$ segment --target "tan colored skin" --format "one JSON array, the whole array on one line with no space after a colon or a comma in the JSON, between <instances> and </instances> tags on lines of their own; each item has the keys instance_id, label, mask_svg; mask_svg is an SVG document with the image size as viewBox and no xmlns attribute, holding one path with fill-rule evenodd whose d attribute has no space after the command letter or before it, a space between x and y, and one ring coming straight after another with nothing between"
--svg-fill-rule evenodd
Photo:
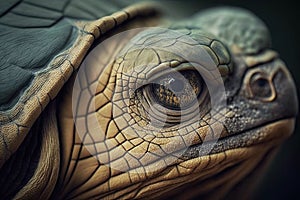
<instances>
[{"instance_id":1,"label":"tan colored skin","mask_svg":"<svg viewBox=\"0 0 300 200\"><path fill-rule=\"evenodd\" d=\"M127 41L124 39L110 44L114 52L101 52L96 55L102 58L101 63L94 63L90 66L97 66L87 74L86 79L81 84L85 84L96 78L99 82L96 86L96 95L91 97L94 104L99 126L106 134L106 138L113 138L112 149L100 154L85 147L81 138L76 131L73 119L72 108L72 90L74 82L70 81L64 91L59 109L59 122L62 147L62 165L55 197L66 198L90 199L141 198L152 199L165 197L179 198L191 198L199 196L210 199L218 199L227 195L233 195L229 193L244 178L254 171L261 171L261 161L267 162L278 144L292 133L294 125L294 119L288 119L272 123L254 130L252 138L245 147L230 149L222 152L190 159L178 158L173 165L166 164L166 160L173 156L158 159L150 156L143 159L139 159L139 163L135 162L134 156L137 152L141 154L157 150L156 146L151 144L159 144L160 148L167 152L174 153L182 148L176 132L168 133L173 137L163 138L153 138L150 142L146 142L148 136L141 136L137 139L132 139L128 131L133 131L137 124L132 124L130 129L126 129L128 123L124 119L113 116L114 101L119 93L114 93L118 81L124 81L117 78L120 70L126 71L126 67L136 67L133 65L124 63L114 58L118 51L123 45L122 41ZM275 57L269 56L260 56L256 58L252 56L251 66L249 62L249 68L260 62L264 63ZM114 166L128 166L127 171L122 171L112 168L101 162L106 155L110 155L107 162ZM134 155L130 157L126 155L122 156L113 150L117 145L121 145L128 153ZM201 142L193 137L193 130L185 136L179 137L186 141L193 140L193 145ZM204 138L210 130L208 126L202 126L195 131ZM93 138L95 149L101 148L104 144L100 138ZM85 126L87 131L93 126L93 122L85 124L79 122L79 126ZM78 109L78 114L84 113L84 102ZM220 137L225 137L229 134L224 128ZM191 190L188 194L181 194L181 189ZM251 78L246 76L244 86L248 88L247 81ZM225 114L229 117L236 115L231 111ZM244 189L250 192L249 185L245 184ZM195 184L192 190L188 184ZM178 145L168 146L168 142ZM145 56L150 54L145 49ZM168 55L175 59L176 55ZM209 115L202 117L210 119ZM95 155L99 156L100 160L96 159ZM118 159L114 161L109 160L114 158ZM241 193L245 198L243 189ZM90 101L87 97L84 101ZM274 99L268 99L271 103ZM122 113L123 117L128 113ZM219 192L214 192L217 188ZM225 169L226 173L222 174Z\"/></svg>"},{"instance_id":2,"label":"tan colored skin","mask_svg":"<svg viewBox=\"0 0 300 200\"><path fill-rule=\"evenodd\" d=\"M79 66L88 50L91 46L96 38L100 38L100 29L103 34L117 25L119 25L128 20L137 16L143 17L144 16L153 15L155 8L147 3L140 3L126 8L109 16L90 22L83 22L79 21L73 26L77 26L79 32L84 31L85 33L79 35L71 48L61 53L70 55L67 57L56 57L48 66L57 66L47 73L42 73L34 79L31 86L20 99L18 103L8 112L4 112L0 114L0 132L4 139L0 139L0 169L18 149L26 137L29 131L38 132L42 136L41 153L36 170L31 178L22 189L15 196L16 199L24 198L29 199L49 199L57 181L60 165L60 147L58 137L59 133L57 129L55 105L49 105L52 109L45 109L49 103L54 104L53 101L65 83L71 75ZM160 22L155 16L150 19L145 19L142 24L132 25L132 27L144 25L146 26L155 25ZM36 122L39 117L43 119ZM44 127L41 131L39 127ZM126 15L130 12L130 16ZM118 23L116 25L114 19Z\"/></svg>"},{"instance_id":3,"label":"tan colored skin","mask_svg":"<svg viewBox=\"0 0 300 200\"><path fill-rule=\"evenodd\" d=\"M254 170L263 159L267 160L270 155L268 155L282 140L282 132L286 138L293 130L294 120L283 120L263 127L258 131L266 137L261 139L257 145L230 150L216 154L209 155L188 160L178 160L176 166L166 166L163 170L147 173L147 166L131 169L127 172L122 172L110 169L105 165L101 165L94 157L90 156L88 150L84 147L80 150L81 141L74 131L74 127L73 120L71 116L71 103L70 94L66 93L65 100L61 105L60 110L62 110L60 117L63 147L66 157L63 156L63 166L67 166L68 160L72 160L68 167L63 167L60 175L61 189L63 193L62 197L85 199L94 198L103 198L108 199L123 198L127 199L136 198L145 198L149 199L161 197L165 195L172 195L174 190L176 195L171 198L190 198L202 195L206 198L217 199L227 194L232 188L238 182ZM192 193L184 194L176 194L176 189L183 185L187 185L194 182L204 182L205 183L199 185L197 189L193 188ZM232 166L234 166L230 171L220 177L212 179L215 175ZM72 143L74 135L76 144L70 158L69 151L73 145ZM163 160L157 160L156 165L164 165ZM105 131L110 132L107 125L104 125ZM218 187L218 192L212 192ZM73 176L69 175L73 170ZM146 174L136 173L140 171ZM106 102L99 102L100 105ZM238 162L241 165L235 166ZM103 122L102 119L99 123ZM87 158L83 160L79 159Z\"/></svg>"},{"instance_id":4,"label":"tan colored skin","mask_svg":"<svg viewBox=\"0 0 300 200\"><path fill-rule=\"evenodd\" d=\"M47 117L42 117L41 123L43 129L37 130L43 137L42 139L40 160L43 161L38 163L37 169L34 174L31 178L26 186L24 187L16 194L15 199L33 199L37 198L44 199L49 199L54 188L58 177L58 172L60 163L59 146L59 138L57 134L58 132L57 127L57 123L54 109L56 104L55 102L50 105L48 109L51 111L47 111L42 115L47 115Z\"/></svg>"},{"instance_id":5,"label":"tan colored skin","mask_svg":"<svg viewBox=\"0 0 300 200\"><path fill-rule=\"evenodd\" d=\"M130 6L121 11L92 22L84 22L79 21L75 26L79 28L78 32L85 31L85 35L81 33L71 48L61 53L68 54L68 57L62 57L58 56L48 65L55 68L47 73L42 73L34 78L32 85L21 98L17 104L8 112L1 113L0 118L1 125L0 127L0 131L6 139L5 142L0 141L0 168L18 148L34 123L49 102L53 100L74 71L78 68L88 50L91 46L95 39L100 37L99 29L103 34L115 26L114 18L119 25L128 20L128 16L125 12L130 13L130 18L133 18L137 16L146 16L154 13L154 8L151 4L145 3L135 5ZM155 21L155 18L150 21Z\"/></svg>"},{"instance_id":6,"label":"tan colored skin","mask_svg":"<svg viewBox=\"0 0 300 200\"><path fill-rule=\"evenodd\" d=\"M86 78L85 84L92 87L87 80L96 78L97 95L92 97L96 112L98 122L106 137L113 141L107 151L98 154L97 150L103 148L102 144L92 143L96 148L95 152L88 150L76 130L72 110L72 92L76 75L73 70L77 68L95 38L88 34L78 38L74 45L69 51L69 58L50 74L49 82L43 82L42 90L33 95L21 109L23 111L15 121L25 124L29 127L19 130L14 123L7 123L0 128L13 134L19 131L25 135L18 139L12 138L8 146L12 153L16 151L31 127L42 111L41 107L35 107L38 97L45 107L61 90L56 101L52 101L32 130L36 130L41 126L42 148L39 163L34 175L25 187L21 189L15 198L54 199L121 199L142 198L146 199L169 198L177 199L199 197L210 199L218 199L230 194L230 190L243 195L245 190L236 191L236 186L241 184L250 193L248 185L240 182L245 178L252 175L253 171L260 171L262 161L267 161L280 143L292 133L295 121L291 118L269 123L247 131L251 137L243 146L189 159L184 157L177 157L177 153L182 150L186 142L193 144L200 144L202 139L211 134L209 126L199 125L195 122L189 126L197 125L193 130L187 130L186 135L181 136L175 131L168 131L168 137L162 138L139 135L135 128L142 124L129 124L125 117L127 113L121 112L121 117L112 116L115 100L119 98L117 93L112 93L123 79L117 79L123 71L136 67L117 58L117 53L128 43L128 38L117 41L106 51L102 51L101 60ZM86 32L92 33L97 39L100 35L99 29L103 33L112 28L115 24L111 16L92 22L78 22L76 25ZM267 51L264 55L239 56L233 55L238 65L246 65L249 69L259 64L269 62L277 57L273 52ZM115 32L145 25L155 25L159 21L145 19L141 22L129 23ZM145 7L133 7L126 10L134 16L152 10ZM162 159L148 154L161 148L170 154ZM250 77L245 77L241 87L246 96L251 94L247 90ZM106 159L108 164L127 167L125 171L109 168L107 164L100 163L109 155ZM120 23L126 20L124 12L114 13L113 17ZM123 156L112 150L117 146L121 146L127 151L129 155ZM8 151L4 149L1 153L0 167L9 158ZM230 67L222 65L219 69L222 76L229 76ZM222 139L231 135L222 123L218 128L222 131L221 135ZM231 110L225 112L225 118L233 118L237 117L238 112ZM202 118L209 121L222 116L205 114ZM148 51L141 60L146 63L151 58ZM130 138L130 131L136 132L140 137L136 139ZM174 57L176 55L160 53L166 60ZM178 158L171 166L165 163L173 157ZM134 158L135 153L147 154L145 158ZM64 79L68 79L72 73L74 74L61 91ZM284 66L277 68L283 70L284 74L290 78ZM129 55L129 61L133 61L136 55ZM86 108L78 106L78 113ZM266 69L275 74L277 69ZM101 156L100 161L95 159L94 155ZM33 83L37 85L42 81L37 80ZM59 59L52 62L58 65ZM55 84L51 82L52 78L56 80ZM264 100L271 102L274 98ZM101 139L93 138L93 142ZM182 194L183 189L188 192ZM235 52L234 47L230 51ZM92 127L87 125L86 129ZM14 113L18 112L17 107Z\"/></svg>"}]
</instances>

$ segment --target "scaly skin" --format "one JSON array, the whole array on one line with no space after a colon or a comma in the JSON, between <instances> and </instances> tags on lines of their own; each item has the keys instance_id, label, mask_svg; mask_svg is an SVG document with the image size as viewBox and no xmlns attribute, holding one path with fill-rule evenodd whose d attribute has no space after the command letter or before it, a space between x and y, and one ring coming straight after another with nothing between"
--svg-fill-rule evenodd
<instances>
[{"instance_id":1,"label":"scaly skin","mask_svg":"<svg viewBox=\"0 0 300 200\"><path fill-rule=\"evenodd\" d=\"M69 36L64 35L72 45L58 47L62 52L54 54L48 64L42 62L44 69L35 73L29 88L12 102L0 108L4 109L16 103L10 112L0 112L0 151L1 197L7 198L48 199L127 199L135 198L154 199L160 198L185 199L197 198L216 199L229 197L246 199L252 190L256 178L264 169L280 143L290 135L293 131L298 103L293 81L285 65L274 51L270 50L271 40L267 29L261 21L247 11L231 8L212 9L177 23L170 23L162 28L148 29L144 26L158 26L162 22L152 16L155 10L150 4L129 7L108 17L94 21L61 19L65 32L72 30ZM34 22L46 26L52 23L60 29L60 16L55 15L54 21ZM66 15L76 1L65 3L63 15ZM2 87L9 94L0 98L5 102L14 93ZM78 14L82 19L86 17L84 12ZM10 21L16 26L24 26L14 21ZM148 18L133 18L150 15Z\"/></svg>"},{"instance_id":2,"label":"scaly skin","mask_svg":"<svg viewBox=\"0 0 300 200\"><path fill-rule=\"evenodd\" d=\"M250 194L251 186L244 179L251 183L250 177L261 172L269 159L280 142L293 132L295 111L282 105L296 105L297 101L293 96L295 89L291 78L283 63L277 57L264 43L256 46L249 42L249 47L238 48L238 43L229 43L229 49L225 46L226 38L219 39L211 34L194 26L184 26L175 23L172 27L176 32L163 29L145 30L132 39L126 34L112 39L108 43L104 42L93 50L83 63L77 75L68 83L58 109L62 152L62 164L57 187L54 196L62 198L94 199L103 198L111 199L120 198L188 198L199 197L217 199L226 196L246 195L246 191L239 189L243 186ZM151 97L152 90L146 88L165 74L170 74L171 69L183 72L191 69L200 73L205 83L196 104L197 118L194 114L194 108L185 110L179 119L178 112L170 108L165 112L163 106L154 104L156 100ZM219 89L224 85L227 96L218 95ZM209 148L209 143L218 139L210 151L206 152L205 148ZM268 81L263 85L256 85L259 78ZM174 117L162 120L165 114ZM183 189L190 192L184 195L180 193ZM256 44L257 36L251 41ZM253 53L253 48L257 51L257 55ZM277 115L274 110L281 111ZM172 120L175 124L167 124Z\"/></svg>"}]
</instances>

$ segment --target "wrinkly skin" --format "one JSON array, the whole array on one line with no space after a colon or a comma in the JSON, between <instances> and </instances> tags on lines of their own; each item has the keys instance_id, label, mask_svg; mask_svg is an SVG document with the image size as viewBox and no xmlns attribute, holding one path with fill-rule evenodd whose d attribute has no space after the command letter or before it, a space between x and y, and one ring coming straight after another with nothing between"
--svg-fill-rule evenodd
<instances>
[{"instance_id":1,"label":"wrinkly skin","mask_svg":"<svg viewBox=\"0 0 300 200\"><path fill-rule=\"evenodd\" d=\"M227 197L237 197L250 193L255 176L262 172L279 144L293 132L297 107L297 102L294 83L284 64L276 53L270 49L270 40L267 29L261 21L247 11L225 8L205 12L187 20L166 26L174 32L166 32L159 29L137 29L122 37L116 37L105 44L104 40L90 50L80 67L72 76L58 95L57 99L50 104L28 134L34 136L42 126L38 139L43 145L41 149L50 149L46 153L42 151L37 159L46 163L43 170L31 180L39 179L49 184L45 197L56 199L85 199L174 198L200 198L217 199ZM199 73L204 83L200 94L196 99L196 103L179 118L177 113L171 106L165 114L163 105L154 106L155 99L151 98L152 90L147 88L150 83L154 83L171 70L183 72L188 69ZM16 196L36 197L42 193L35 183L26 185ZM146 108L150 106L157 122L151 123L153 119ZM232 34L225 34L236 27L237 40ZM246 28L242 25L245 18L250 19ZM214 24L207 19L222 18ZM123 29L142 26L129 24ZM174 117L160 120L167 114ZM170 119L178 123L168 124ZM47 175L46 170L53 169ZM116 28L115 33L122 32ZM38 164L36 169L43 168ZM189 55L189 61L184 55ZM193 115L195 109L198 115ZM228 14L235 12L234 16Z\"/></svg>"}]
</instances>

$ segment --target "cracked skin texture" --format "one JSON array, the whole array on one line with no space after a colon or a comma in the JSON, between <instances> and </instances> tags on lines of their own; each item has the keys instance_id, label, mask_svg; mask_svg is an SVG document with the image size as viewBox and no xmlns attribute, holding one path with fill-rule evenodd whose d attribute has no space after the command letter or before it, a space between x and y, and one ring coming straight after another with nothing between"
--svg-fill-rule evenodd
<instances>
[{"instance_id":1,"label":"cracked skin texture","mask_svg":"<svg viewBox=\"0 0 300 200\"><path fill-rule=\"evenodd\" d=\"M242 9L226 8L207 10L180 22L167 24L171 32L161 29L142 30L138 29L125 33L120 37L113 37L117 33L134 28L157 25L161 22L155 14L157 7L150 4L140 4L129 6L113 1L110 5L92 1L84 4L77 1L72 1L48 4L31 1L10 1L1 9L1 24L14 40L24 36L16 31L24 30L25 37L34 40L21 39L25 44L12 43L20 46L33 45L38 56L31 60L27 51L3 54L1 76L8 75L1 86L1 95L0 130L0 176L0 195L6 198L45 199L93 199L170 198L174 199L193 198L215 199L248 197L255 182L255 177L262 172L279 144L293 132L297 103L294 83L284 64L276 53L271 50L269 33L263 23L252 14ZM184 74L186 69L202 77L198 85L202 85L199 95L191 98L190 106L180 112L171 106L164 108L170 101L159 104L151 86L161 80L174 81L174 76L169 77L170 71ZM46 47L52 50L44 52L42 38L57 38ZM22 78L21 84L10 86L6 81ZM18 20L21 16L31 18L24 24ZM35 9L36 17L24 11L29 9ZM160 99L168 99L168 85L163 86L166 97ZM218 88L223 88L226 95L218 96ZM1 34L0 42L6 41L7 34ZM10 55L19 58L11 62ZM20 68L20 73L14 74L15 68ZM13 46L8 43L5 49ZM244 26L245 18L249 22Z\"/></svg>"}]
</instances>

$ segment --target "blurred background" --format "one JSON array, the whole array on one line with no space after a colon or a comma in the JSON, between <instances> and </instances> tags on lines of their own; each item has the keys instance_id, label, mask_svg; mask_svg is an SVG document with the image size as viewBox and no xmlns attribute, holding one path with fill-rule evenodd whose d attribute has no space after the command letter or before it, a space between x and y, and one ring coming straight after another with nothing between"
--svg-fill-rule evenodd
<instances>
[{"instance_id":1,"label":"blurred background","mask_svg":"<svg viewBox=\"0 0 300 200\"><path fill-rule=\"evenodd\" d=\"M166 0L161 2L167 5L166 12L174 19L192 15L194 12L214 6L237 6L245 8L251 11L264 21L271 33L273 44L273 49L279 52L281 58L287 65L296 83L299 100L300 89L299 91L300 81L300 57L299 53L300 48L299 35L300 37L299 16L300 12L295 2L290 0L278 1L238 0L202 0L198 1L194 0L176 1ZM295 132L281 147L277 155L271 164L269 170L264 177L256 177L262 180L261 185L259 186L255 195L255 199L295 199L295 196L299 198L300 186L299 182L300 178L300 121L298 116Z\"/></svg>"}]
</instances>

